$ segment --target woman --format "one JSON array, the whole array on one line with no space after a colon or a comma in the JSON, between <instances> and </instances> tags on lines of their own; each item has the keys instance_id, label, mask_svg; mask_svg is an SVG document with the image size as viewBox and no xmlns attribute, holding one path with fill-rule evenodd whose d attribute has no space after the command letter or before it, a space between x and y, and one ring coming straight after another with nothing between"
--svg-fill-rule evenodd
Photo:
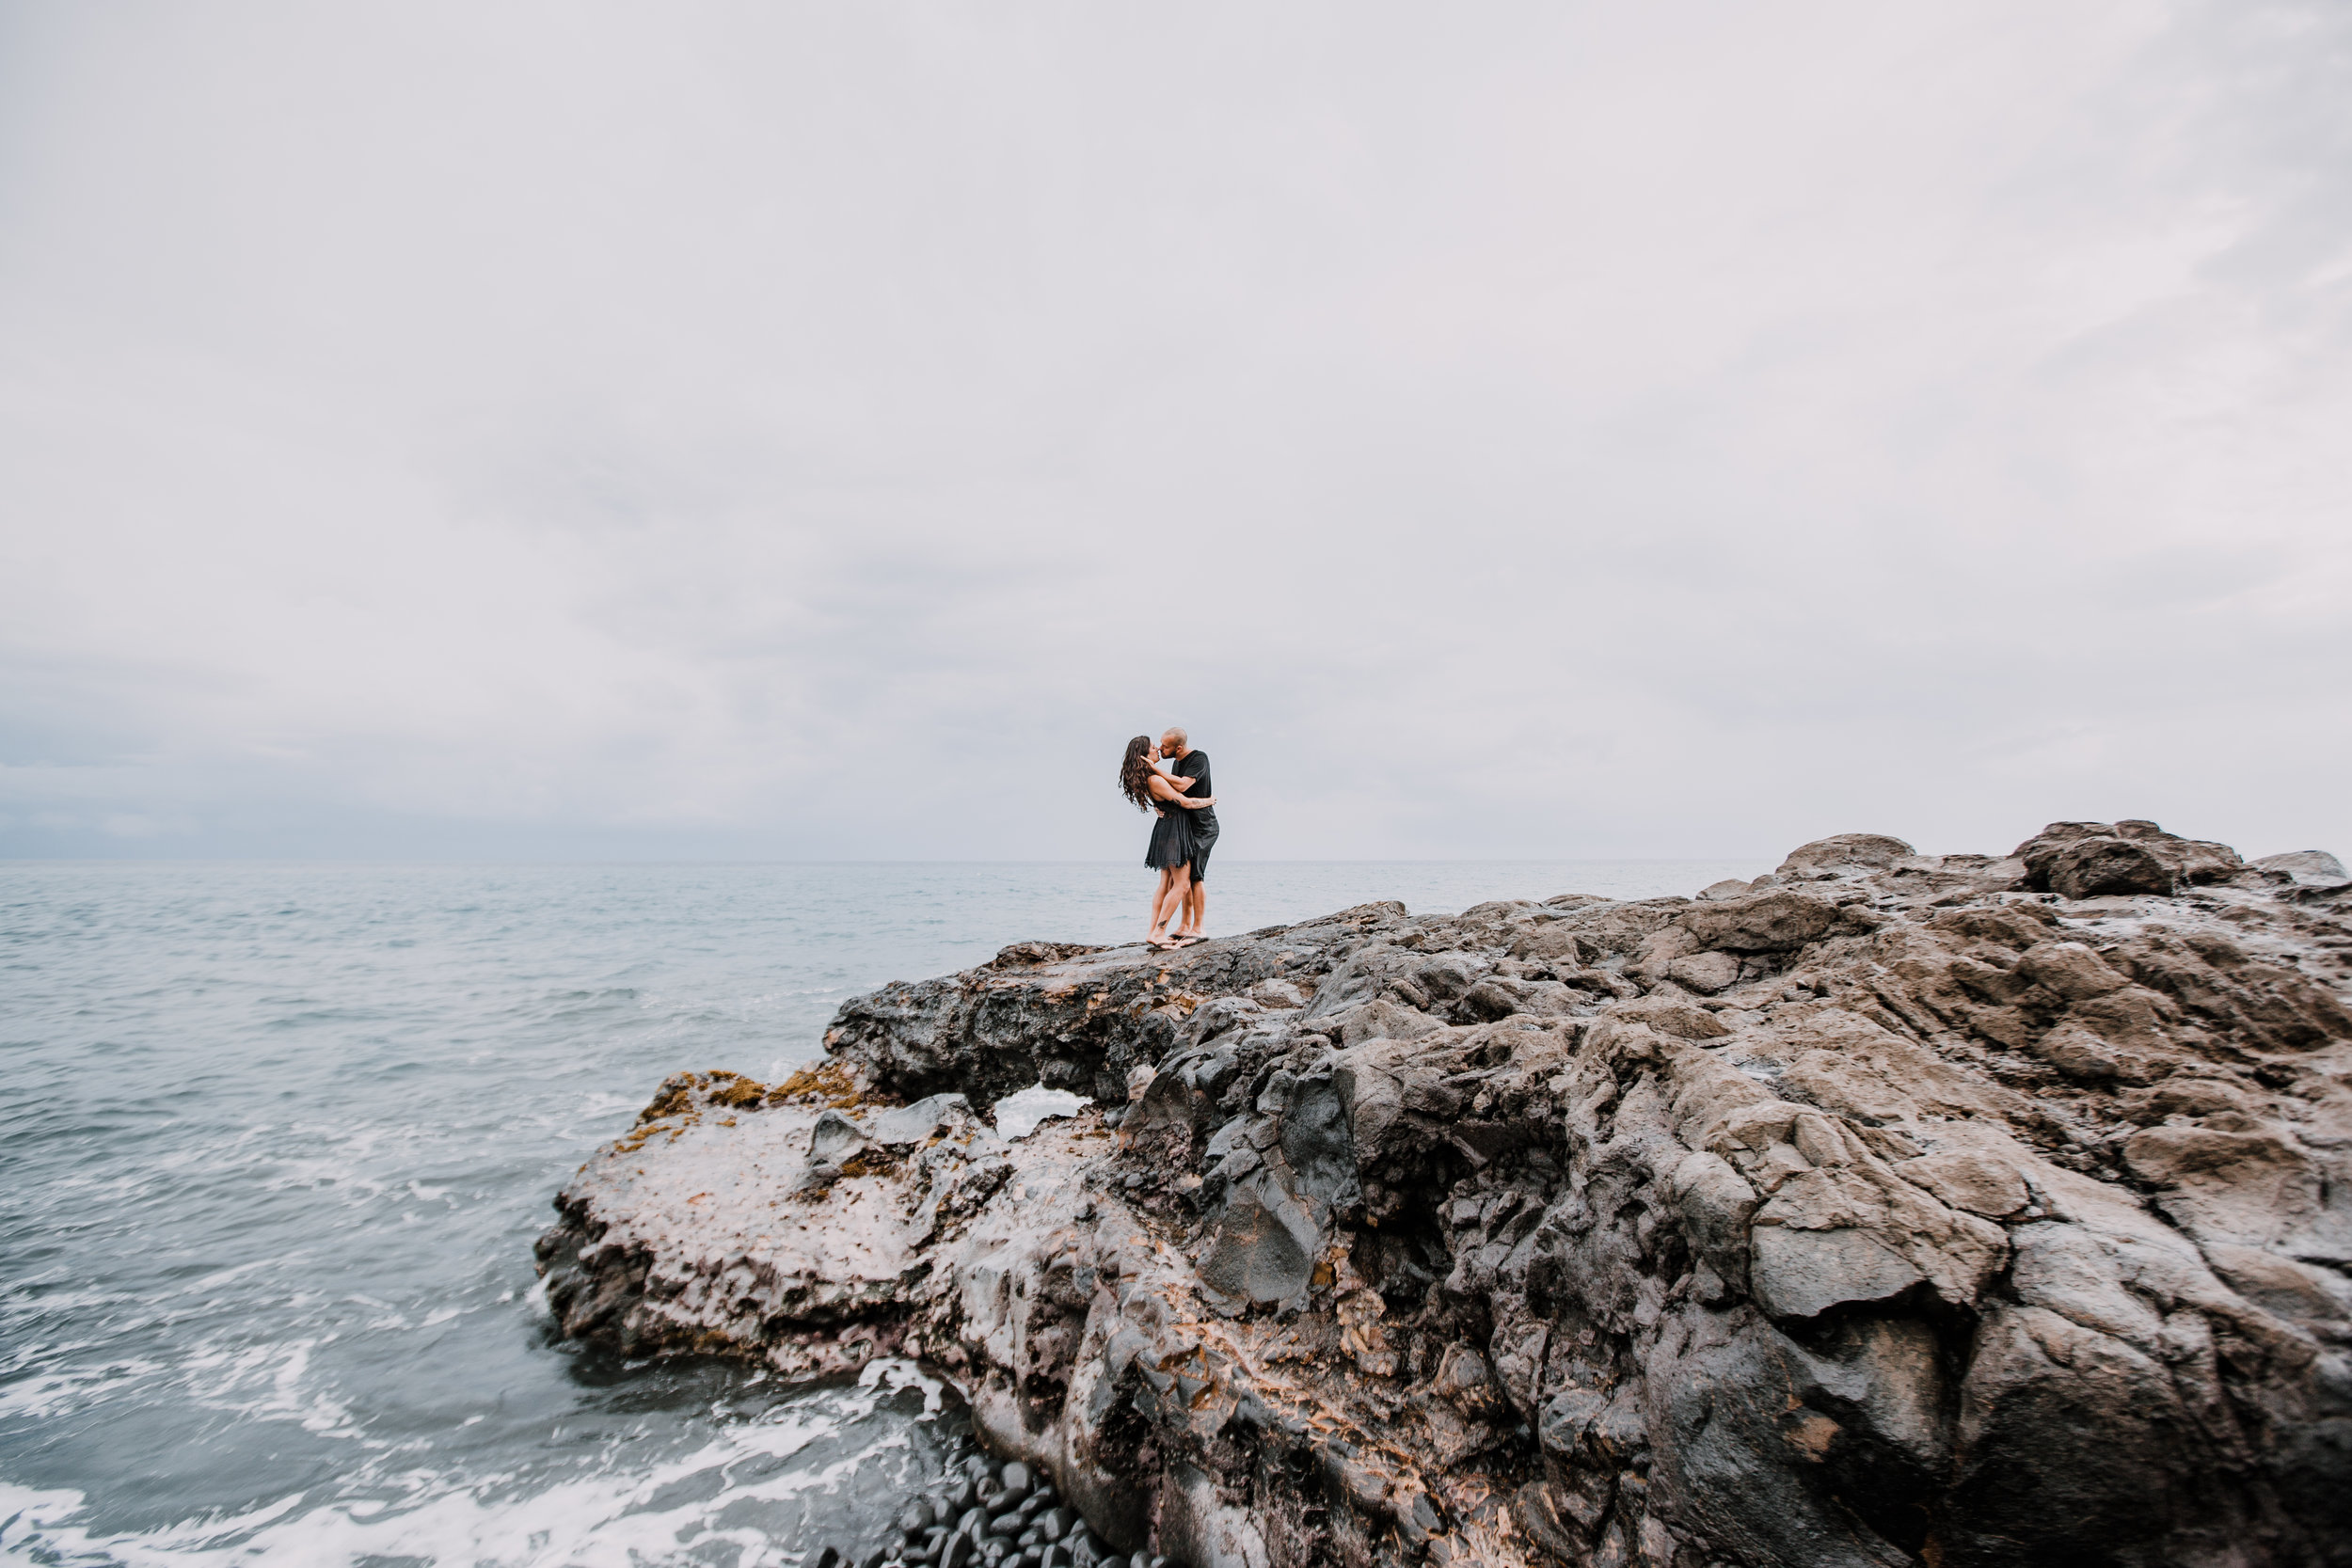
<instances>
[{"instance_id":1,"label":"woman","mask_svg":"<svg viewBox=\"0 0 2352 1568\"><path fill-rule=\"evenodd\" d=\"M1162 753L1149 736L1136 736L1127 745L1119 774L1121 793L1141 810L1158 812L1144 863L1161 874L1152 896L1147 943L1162 950L1186 944L1166 935L1168 923L1182 913L1190 886L1193 843L1189 813L1216 804L1215 797L1195 800L1185 797L1196 780L1169 775L1162 766Z\"/></svg>"}]
</instances>

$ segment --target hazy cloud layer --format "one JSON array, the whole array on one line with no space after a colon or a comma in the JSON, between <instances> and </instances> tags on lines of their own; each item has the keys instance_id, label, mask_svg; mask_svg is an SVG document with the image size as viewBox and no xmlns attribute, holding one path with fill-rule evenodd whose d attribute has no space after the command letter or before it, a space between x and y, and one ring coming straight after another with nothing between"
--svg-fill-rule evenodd
<instances>
[{"instance_id":1,"label":"hazy cloud layer","mask_svg":"<svg viewBox=\"0 0 2352 1568\"><path fill-rule=\"evenodd\" d=\"M1230 854L1260 856L1767 854L1837 829L1896 831L1931 848L2004 847L2053 816L2142 815L2257 852L2352 843L2352 11L2335 4L1597 7L72 6L0 6L0 852L1140 856L1142 829L1109 783L1124 736L1180 720L1216 755Z\"/></svg>"}]
</instances>

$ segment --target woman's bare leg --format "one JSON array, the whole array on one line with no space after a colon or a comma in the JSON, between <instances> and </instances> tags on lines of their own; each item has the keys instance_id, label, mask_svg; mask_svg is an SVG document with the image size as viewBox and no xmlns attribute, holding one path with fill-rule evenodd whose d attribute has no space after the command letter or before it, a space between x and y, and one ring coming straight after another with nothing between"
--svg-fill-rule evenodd
<instances>
[{"instance_id":1,"label":"woman's bare leg","mask_svg":"<svg viewBox=\"0 0 2352 1568\"><path fill-rule=\"evenodd\" d=\"M1164 927L1170 922L1180 918L1190 889L1189 863L1173 868L1168 873L1168 880L1160 910L1155 912L1155 930Z\"/></svg>"},{"instance_id":2,"label":"woman's bare leg","mask_svg":"<svg viewBox=\"0 0 2352 1568\"><path fill-rule=\"evenodd\" d=\"M1167 901L1170 882L1174 873L1172 868L1161 868L1151 898L1150 921L1147 932L1147 942L1153 945L1166 945L1162 930L1163 920L1162 910Z\"/></svg>"}]
</instances>

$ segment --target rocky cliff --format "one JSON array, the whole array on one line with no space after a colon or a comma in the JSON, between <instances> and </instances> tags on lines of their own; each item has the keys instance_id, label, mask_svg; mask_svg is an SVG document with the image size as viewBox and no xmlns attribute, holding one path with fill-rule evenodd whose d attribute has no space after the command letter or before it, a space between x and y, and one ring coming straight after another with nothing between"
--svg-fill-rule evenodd
<instances>
[{"instance_id":1,"label":"rocky cliff","mask_svg":"<svg viewBox=\"0 0 2352 1568\"><path fill-rule=\"evenodd\" d=\"M1898 839L1854 833L1804 847L1770 878L1624 903L1573 894L1423 917L1385 903L1169 954L1024 943L971 973L884 990L842 1008L822 1067L772 1087L723 1072L682 1075L566 1188L540 1253L563 1329L634 1352L723 1349L813 1371L901 1352L946 1368L966 1387L992 1448L1043 1469L1091 1528L1072 1537L1088 1555L1149 1548L1195 1565L1435 1562L1861 1565L2352 1564L2352 884L2326 854L2246 864L2229 848L2124 822L2054 824L2007 856L1918 856ZM1093 1107L1015 1138L992 1115L1006 1095L1037 1084L1092 1097ZM949 1544L938 1528L896 1549L938 1561Z\"/></svg>"}]
</instances>

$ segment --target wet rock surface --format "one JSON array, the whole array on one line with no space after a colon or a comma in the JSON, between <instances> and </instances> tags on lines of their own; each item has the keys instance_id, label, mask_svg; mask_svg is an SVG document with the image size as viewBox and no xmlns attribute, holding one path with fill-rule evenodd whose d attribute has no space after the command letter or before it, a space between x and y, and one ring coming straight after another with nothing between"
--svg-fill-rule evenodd
<instances>
[{"instance_id":1,"label":"wet rock surface","mask_svg":"<svg viewBox=\"0 0 2352 1568\"><path fill-rule=\"evenodd\" d=\"M924 1357L965 1388L996 1468L840 1561L1187 1563L2120 1564L2352 1563L2352 889L2317 850L2248 865L2229 847L2129 822L2053 824L2008 855L1922 856L1884 834L1850 834L1802 847L1770 876L1685 900L1563 896L1420 917L1385 903L1169 954L1024 942L977 971L882 990L842 1008L822 1067L772 1087L723 1072L681 1075L565 1189L539 1255L563 1331L633 1354L724 1350L798 1372L845 1371L882 1353ZM990 1121L997 1100L1040 1083L1096 1102L1009 1141Z\"/></svg>"}]
</instances>

